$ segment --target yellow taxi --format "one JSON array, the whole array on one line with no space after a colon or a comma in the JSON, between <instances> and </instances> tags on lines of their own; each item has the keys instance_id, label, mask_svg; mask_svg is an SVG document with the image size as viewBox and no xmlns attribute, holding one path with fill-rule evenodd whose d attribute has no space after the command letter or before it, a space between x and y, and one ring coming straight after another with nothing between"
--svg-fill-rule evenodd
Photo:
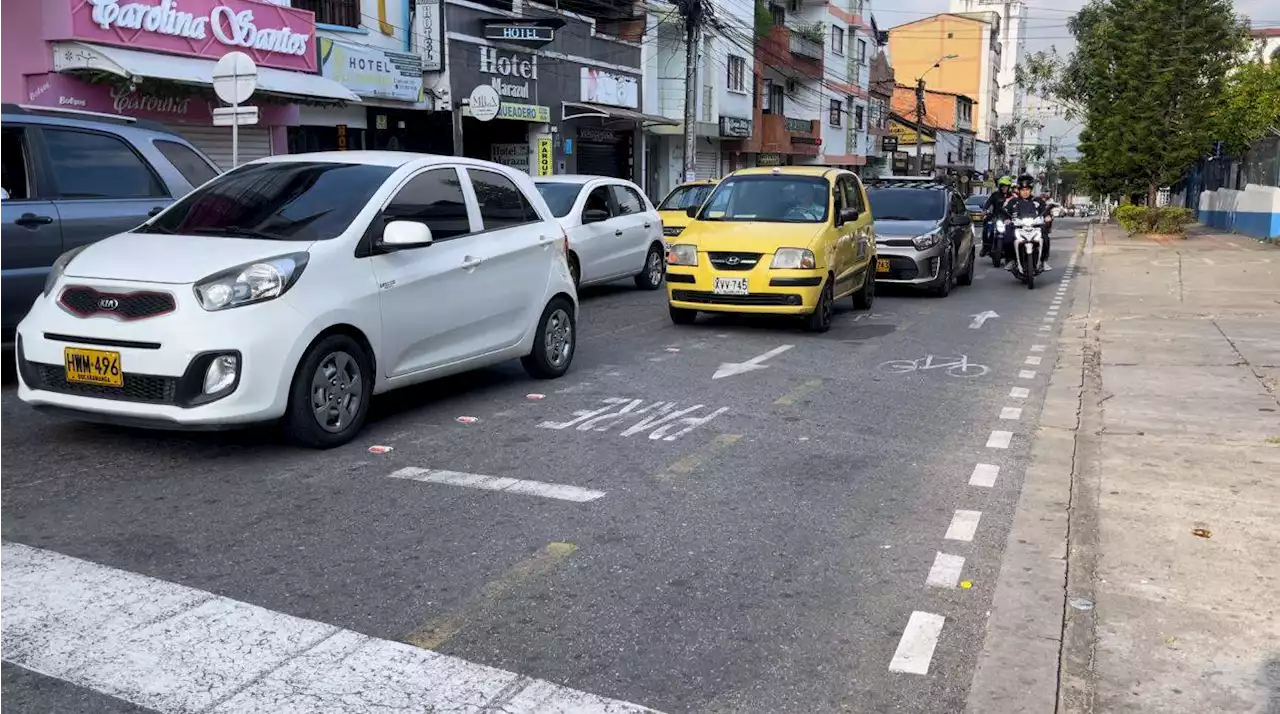
<instances>
[{"instance_id":1,"label":"yellow taxi","mask_svg":"<svg viewBox=\"0 0 1280 714\"><path fill-rule=\"evenodd\" d=\"M692 220L687 213L689 208L701 206L719 182L716 178L683 183L677 186L658 204L657 208L662 222L664 239L669 245L673 238L678 237Z\"/></svg>"},{"instance_id":2,"label":"yellow taxi","mask_svg":"<svg viewBox=\"0 0 1280 714\"><path fill-rule=\"evenodd\" d=\"M855 307L868 310L874 301L876 246L872 217L861 180L850 171L818 166L789 166L742 169L722 179L705 202L687 209L688 224L678 237L669 237L667 283L670 318L677 324L693 324L698 312L796 315L804 318L806 329L820 333L829 330L836 300L851 296Z\"/></svg>"}]
</instances>

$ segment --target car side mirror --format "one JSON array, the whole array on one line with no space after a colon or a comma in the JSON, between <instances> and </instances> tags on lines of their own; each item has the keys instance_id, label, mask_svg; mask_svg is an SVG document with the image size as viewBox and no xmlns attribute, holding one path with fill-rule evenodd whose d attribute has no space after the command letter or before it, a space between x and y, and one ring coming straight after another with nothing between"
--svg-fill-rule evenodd
<instances>
[{"instance_id":1,"label":"car side mirror","mask_svg":"<svg viewBox=\"0 0 1280 714\"><path fill-rule=\"evenodd\" d=\"M843 208L838 215L838 225L857 221L860 216L860 212L854 208Z\"/></svg>"},{"instance_id":2,"label":"car side mirror","mask_svg":"<svg viewBox=\"0 0 1280 714\"><path fill-rule=\"evenodd\" d=\"M689 206L685 212L687 216L692 219L696 219L701 207L699 206Z\"/></svg>"},{"instance_id":3,"label":"car side mirror","mask_svg":"<svg viewBox=\"0 0 1280 714\"><path fill-rule=\"evenodd\" d=\"M379 245L387 249L398 250L429 246L434 241L429 227L422 223L414 221L392 220L385 225Z\"/></svg>"},{"instance_id":4,"label":"car side mirror","mask_svg":"<svg viewBox=\"0 0 1280 714\"><path fill-rule=\"evenodd\" d=\"M582 221L583 225L591 224L604 221L609 220L610 216L607 210L599 209L585 209L582 215Z\"/></svg>"}]
</instances>

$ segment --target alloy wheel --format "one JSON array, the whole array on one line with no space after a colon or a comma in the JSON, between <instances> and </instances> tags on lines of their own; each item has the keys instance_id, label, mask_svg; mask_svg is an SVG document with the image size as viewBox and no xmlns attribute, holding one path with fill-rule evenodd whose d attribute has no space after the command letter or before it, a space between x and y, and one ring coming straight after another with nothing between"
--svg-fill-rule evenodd
<instances>
[{"instance_id":1,"label":"alloy wheel","mask_svg":"<svg viewBox=\"0 0 1280 714\"><path fill-rule=\"evenodd\" d=\"M573 327L568 314L562 309L556 309L548 318L546 325L544 341L547 361L552 366L557 368L564 364L571 356L573 348Z\"/></svg>"},{"instance_id":2,"label":"alloy wheel","mask_svg":"<svg viewBox=\"0 0 1280 714\"><path fill-rule=\"evenodd\" d=\"M346 428L356 419L364 399L364 386L358 361L344 350L327 354L320 362L313 375L311 386L311 406L316 423L327 432L336 433Z\"/></svg>"}]
</instances>

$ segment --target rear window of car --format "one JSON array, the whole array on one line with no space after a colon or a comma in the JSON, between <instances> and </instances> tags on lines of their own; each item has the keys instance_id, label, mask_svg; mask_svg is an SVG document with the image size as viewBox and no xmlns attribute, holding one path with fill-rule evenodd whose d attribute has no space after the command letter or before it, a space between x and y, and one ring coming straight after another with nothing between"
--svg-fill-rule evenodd
<instances>
[{"instance_id":1,"label":"rear window of car","mask_svg":"<svg viewBox=\"0 0 1280 714\"><path fill-rule=\"evenodd\" d=\"M985 204L989 197L989 194L979 194L977 195L969 196L965 202L967 207L974 209L981 209Z\"/></svg>"},{"instance_id":2,"label":"rear window of car","mask_svg":"<svg viewBox=\"0 0 1280 714\"><path fill-rule=\"evenodd\" d=\"M190 147L177 142L165 140L156 140L153 142L156 147L193 188L201 185L215 177L221 172Z\"/></svg>"},{"instance_id":3,"label":"rear window of car","mask_svg":"<svg viewBox=\"0 0 1280 714\"><path fill-rule=\"evenodd\" d=\"M874 220L933 221L942 218L946 213L946 194L939 190L908 188L874 188L867 191Z\"/></svg>"},{"instance_id":4,"label":"rear window of car","mask_svg":"<svg viewBox=\"0 0 1280 714\"><path fill-rule=\"evenodd\" d=\"M563 218L570 213L584 184L560 182L537 182L535 185L556 218Z\"/></svg>"},{"instance_id":5,"label":"rear window of car","mask_svg":"<svg viewBox=\"0 0 1280 714\"><path fill-rule=\"evenodd\" d=\"M221 237L300 241L328 240L341 235L394 171L394 167L330 162L287 161L246 165L218 177L184 197L152 221L135 230L140 233L212 235Z\"/></svg>"},{"instance_id":6,"label":"rear window of car","mask_svg":"<svg viewBox=\"0 0 1280 714\"><path fill-rule=\"evenodd\" d=\"M680 186L673 190L662 202L656 210L665 211L669 210L678 211L686 210L690 207L698 207L702 205L715 187L711 185L698 185L694 186Z\"/></svg>"}]
</instances>

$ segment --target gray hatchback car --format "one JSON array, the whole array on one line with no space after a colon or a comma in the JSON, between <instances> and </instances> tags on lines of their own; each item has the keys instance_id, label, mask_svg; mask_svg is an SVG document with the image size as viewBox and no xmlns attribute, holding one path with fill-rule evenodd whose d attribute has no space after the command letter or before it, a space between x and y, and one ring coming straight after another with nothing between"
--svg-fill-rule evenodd
<instances>
[{"instance_id":1,"label":"gray hatchback car","mask_svg":"<svg viewBox=\"0 0 1280 714\"><path fill-rule=\"evenodd\" d=\"M946 297L955 284L970 285L974 276L976 253L972 230L972 222L962 198L947 186L930 180L913 181L873 180L867 184L867 197L872 213L877 240L877 282L927 289L935 295Z\"/></svg>"},{"instance_id":2,"label":"gray hatchback car","mask_svg":"<svg viewBox=\"0 0 1280 714\"><path fill-rule=\"evenodd\" d=\"M11 348L16 327L42 292L50 267L63 252L134 228L178 198L220 173L215 164L185 139L152 122L86 112L3 105L0 110L1 207L0 248L2 323L0 333L6 351Z\"/></svg>"}]
</instances>

